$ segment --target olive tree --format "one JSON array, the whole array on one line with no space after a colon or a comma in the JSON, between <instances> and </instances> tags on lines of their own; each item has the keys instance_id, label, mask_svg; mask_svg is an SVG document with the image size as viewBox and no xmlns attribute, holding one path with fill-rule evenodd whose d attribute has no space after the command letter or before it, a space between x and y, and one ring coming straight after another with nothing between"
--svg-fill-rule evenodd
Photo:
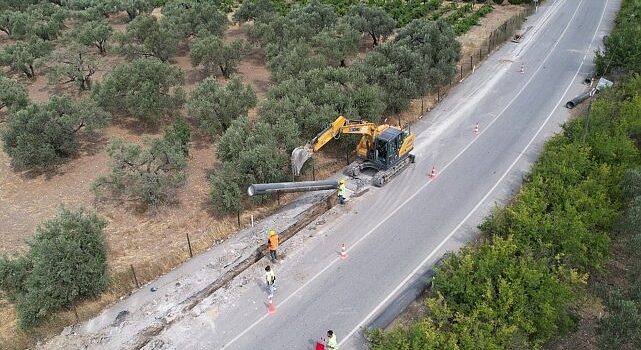
<instances>
[{"instance_id":1,"label":"olive tree","mask_svg":"<svg viewBox=\"0 0 641 350\"><path fill-rule=\"evenodd\" d=\"M414 52L419 53L424 69L421 74L416 75L418 86L427 88L439 86L446 84L456 75L456 65L460 56L460 43L456 40L456 36L450 25L443 20L435 21L429 21L422 19L418 19L412 21L406 26L399 30L394 40L395 43L407 47Z\"/></svg>"},{"instance_id":2,"label":"olive tree","mask_svg":"<svg viewBox=\"0 0 641 350\"><path fill-rule=\"evenodd\" d=\"M360 32L366 33L370 35L373 41L373 47L377 46L382 36L387 36L393 33L396 24L394 20L386 11L379 7L373 7L362 3L352 7L346 16L346 20L352 27Z\"/></svg>"},{"instance_id":3,"label":"olive tree","mask_svg":"<svg viewBox=\"0 0 641 350\"><path fill-rule=\"evenodd\" d=\"M35 66L39 63L39 59L45 56L51 52L54 46L50 42L37 38L33 38L28 41L19 41L14 44L5 46L0 53L0 64L10 67L12 70L24 73L28 78L35 78Z\"/></svg>"},{"instance_id":4,"label":"olive tree","mask_svg":"<svg viewBox=\"0 0 641 350\"><path fill-rule=\"evenodd\" d=\"M24 107L28 105L29 101L27 90L18 82L12 79L0 75L0 110L5 108L10 111L15 111Z\"/></svg>"},{"instance_id":5,"label":"olive tree","mask_svg":"<svg viewBox=\"0 0 641 350\"><path fill-rule=\"evenodd\" d=\"M74 40L83 45L96 47L101 55L106 54L106 46L107 42L111 37L113 33L113 29L105 20L98 20L94 21L89 21L80 25L74 29L71 35Z\"/></svg>"},{"instance_id":6,"label":"olive tree","mask_svg":"<svg viewBox=\"0 0 641 350\"><path fill-rule=\"evenodd\" d=\"M50 84L63 84L74 83L79 90L88 90L91 86L91 78L96 72L98 67L95 55L87 47L76 44L71 44L53 53L51 57L53 64L48 74Z\"/></svg>"},{"instance_id":7,"label":"olive tree","mask_svg":"<svg viewBox=\"0 0 641 350\"><path fill-rule=\"evenodd\" d=\"M394 43L389 43L378 47L375 51L371 52L361 61L357 63L356 68L359 72L365 76L368 83L380 86L384 93L384 100L387 107L387 112L391 114L398 113L409 105L409 101L413 98L418 97L420 90L417 79L423 72L423 70L427 67L423 66L420 54L405 46Z\"/></svg>"},{"instance_id":8,"label":"olive tree","mask_svg":"<svg viewBox=\"0 0 641 350\"><path fill-rule=\"evenodd\" d=\"M154 58L141 58L130 63L117 66L99 83L95 84L92 95L101 106L115 115L125 116L130 115L144 122L157 122L164 116L175 112L184 103L184 93L180 86L183 81L183 72L178 68Z\"/></svg>"},{"instance_id":9,"label":"olive tree","mask_svg":"<svg viewBox=\"0 0 641 350\"><path fill-rule=\"evenodd\" d=\"M63 8L57 5L47 2L41 2L26 9L29 19L27 33L38 37L44 40L53 40L57 39L61 31L64 27L64 21L67 16L67 11Z\"/></svg>"},{"instance_id":10,"label":"olive tree","mask_svg":"<svg viewBox=\"0 0 641 350\"><path fill-rule=\"evenodd\" d=\"M143 14L150 14L155 6L154 0L118 0L114 2L115 7L126 12L129 18L129 20L133 20L139 16Z\"/></svg>"},{"instance_id":11,"label":"olive tree","mask_svg":"<svg viewBox=\"0 0 641 350\"><path fill-rule=\"evenodd\" d=\"M323 31L314 37L313 40L318 52L322 55L330 62L335 64L338 63L342 67L346 66L345 60L349 57L355 55L358 51L358 47L360 40L360 34L345 22L341 22L330 30Z\"/></svg>"},{"instance_id":12,"label":"olive tree","mask_svg":"<svg viewBox=\"0 0 641 350\"><path fill-rule=\"evenodd\" d=\"M220 86L214 78L208 78L198 85L192 95L187 105L190 116L199 121L201 129L212 135L220 134L226 130L234 119L247 115L248 110L256 105L257 101L256 95L249 85L243 85L240 77L234 76L225 87Z\"/></svg>"},{"instance_id":13,"label":"olive tree","mask_svg":"<svg viewBox=\"0 0 641 350\"><path fill-rule=\"evenodd\" d=\"M130 58L145 57L155 57L163 61L167 61L176 54L181 37L181 34L175 30L166 19L159 19L150 15L142 15L137 17L128 24L125 33L118 36L121 43L120 51Z\"/></svg>"},{"instance_id":14,"label":"olive tree","mask_svg":"<svg viewBox=\"0 0 641 350\"><path fill-rule=\"evenodd\" d=\"M248 43L244 40L236 40L228 44L224 42L221 38L212 35L208 35L196 39L193 43L191 48L190 55L191 61L193 66L202 65L206 74L210 74L213 70L218 69L225 78L229 78L231 74L235 71L243 56L249 53L250 47Z\"/></svg>"},{"instance_id":15,"label":"olive tree","mask_svg":"<svg viewBox=\"0 0 641 350\"><path fill-rule=\"evenodd\" d=\"M240 7L234 12L233 17L234 22L246 22L252 20L264 20L272 16L275 12L275 8L273 2L270 0L243 0Z\"/></svg>"},{"instance_id":16,"label":"olive tree","mask_svg":"<svg viewBox=\"0 0 641 350\"><path fill-rule=\"evenodd\" d=\"M266 50L267 66L272 74L272 80L278 82L293 77L297 76L304 72L307 72L313 69L320 69L327 65L323 56L316 55L308 44L301 40L297 40L284 47L279 47L273 44L269 44Z\"/></svg>"},{"instance_id":17,"label":"olive tree","mask_svg":"<svg viewBox=\"0 0 641 350\"><path fill-rule=\"evenodd\" d=\"M121 139L112 139L107 147L107 152L111 159L110 164L110 174L98 177L91 187L98 198L111 198L123 200L127 199L154 206L169 202L174 198L178 188L184 183L186 177L185 170L187 166L184 143L174 141L181 139L167 135L162 138L150 138L145 141L145 148L137 144L127 144Z\"/></svg>"},{"instance_id":18,"label":"olive tree","mask_svg":"<svg viewBox=\"0 0 641 350\"><path fill-rule=\"evenodd\" d=\"M179 2L173 2L169 3L163 7L162 12L168 22L173 29L185 37L190 37L200 33L206 33L219 36L223 34L228 22L227 16L219 10L219 1L214 1L183 0Z\"/></svg>"},{"instance_id":19,"label":"olive tree","mask_svg":"<svg viewBox=\"0 0 641 350\"><path fill-rule=\"evenodd\" d=\"M40 169L49 167L72 155L76 150L78 145L77 136L81 130L92 131L105 126L109 118L109 114L102 110L90 99L75 100L66 94L60 97L54 95L47 102L39 104L32 104L13 113L7 119L6 127L2 135L5 150L15 164L23 167Z\"/></svg>"},{"instance_id":20,"label":"olive tree","mask_svg":"<svg viewBox=\"0 0 641 350\"><path fill-rule=\"evenodd\" d=\"M280 120L294 120L299 126L305 137L312 137L321 130L338 115L364 119L375 122L380 121L385 108L384 95L382 89L367 82L366 77L357 70L338 67L328 67L320 69L313 69L280 82L268 91L268 99L261 103L259 113L260 119L275 125Z\"/></svg>"},{"instance_id":21,"label":"olive tree","mask_svg":"<svg viewBox=\"0 0 641 350\"><path fill-rule=\"evenodd\" d=\"M244 209L243 198L245 180L233 162L225 162L219 169L210 176L210 194L213 207L217 210L223 213L237 212L238 213Z\"/></svg>"},{"instance_id":22,"label":"olive tree","mask_svg":"<svg viewBox=\"0 0 641 350\"><path fill-rule=\"evenodd\" d=\"M236 211L238 213L244 208L245 188L252 183L283 181L285 177L289 156L279 140L278 126L260 122L250 125L246 116L236 119L221 138L218 147L218 156L223 162L222 166L210 177L211 195L213 206L218 210L225 213ZM297 135L286 135L290 137Z\"/></svg>"},{"instance_id":23,"label":"olive tree","mask_svg":"<svg viewBox=\"0 0 641 350\"><path fill-rule=\"evenodd\" d=\"M30 19L27 13L20 11L5 10L0 13L0 30L6 33L10 38L17 39L23 39L27 35L29 27L29 23Z\"/></svg>"},{"instance_id":24,"label":"olive tree","mask_svg":"<svg viewBox=\"0 0 641 350\"><path fill-rule=\"evenodd\" d=\"M17 307L19 321L22 328L29 329L39 324L53 313L84 298L96 297L106 289L108 280L107 259L107 245L103 232L107 224L106 220L94 212L83 208L71 209L61 207L54 218L38 226L34 237L28 241L29 249L26 255L11 259L0 257L0 288Z\"/></svg>"}]
</instances>

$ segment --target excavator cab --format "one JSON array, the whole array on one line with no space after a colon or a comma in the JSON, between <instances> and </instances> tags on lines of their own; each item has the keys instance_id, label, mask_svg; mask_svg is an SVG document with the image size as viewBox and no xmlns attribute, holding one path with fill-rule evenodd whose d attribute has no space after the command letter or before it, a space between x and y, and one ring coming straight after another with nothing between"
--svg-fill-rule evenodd
<instances>
[{"instance_id":1,"label":"excavator cab","mask_svg":"<svg viewBox=\"0 0 641 350\"><path fill-rule=\"evenodd\" d=\"M373 154L369 153L372 157L368 160L375 164L377 168L385 170L397 163L399 155L399 151L405 137L405 133L401 130L394 128L388 128L375 138L375 142Z\"/></svg>"}]
</instances>

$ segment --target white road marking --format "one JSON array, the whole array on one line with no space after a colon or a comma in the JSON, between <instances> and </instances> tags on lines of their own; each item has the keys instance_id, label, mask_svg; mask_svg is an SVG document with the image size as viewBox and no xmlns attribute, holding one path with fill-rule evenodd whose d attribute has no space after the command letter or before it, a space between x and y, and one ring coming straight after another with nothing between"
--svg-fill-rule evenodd
<instances>
[{"instance_id":1,"label":"white road marking","mask_svg":"<svg viewBox=\"0 0 641 350\"><path fill-rule=\"evenodd\" d=\"M414 198L426 187L434 181L430 179L388 215L359 239L351 245L347 251L351 250L375 231L384 223ZM501 116L526 88L542 67L561 40L559 39L555 43L546 56L542 63L515 96L501 112L480 132L478 136L482 135ZM337 256L324 268L318 272L302 285L279 303L277 307L284 305L293 297L315 280L336 263L342 260ZM385 303L407 282L405 280L387 297L355 328L341 341L339 345L343 344L350 337ZM266 313L254 322L224 345L220 349L226 349L246 334L261 322L267 318L270 314ZM475 138L464 148L449 162L441 169L440 174L444 171L460 157L479 138ZM571 19L561 35L563 37L573 20L579 7L578 5ZM453 233L450 233L446 238L430 255L427 260L450 238ZM484 198L485 199L501 181L500 179ZM471 216L478 206L478 204L464 220L464 221ZM416 270L418 270L424 263L422 262ZM515 162L521 157L521 153ZM411 272L410 277L415 273ZM529 142L528 147L532 141ZM508 171L513 167L511 166Z\"/></svg>"},{"instance_id":2,"label":"white road marking","mask_svg":"<svg viewBox=\"0 0 641 350\"><path fill-rule=\"evenodd\" d=\"M515 159L510 166L502 175L494 185L467 215L445 238L399 285L360 322L339 344L339 346L344 343L357 331L395 295L411 278L414 275L425 265L460 228L474 213L505 178L538 136L543 129L547 124L552 116L559 107L565 96L575 81L579 73L585 62L588 53L585 53L581 63L574 76L570 82L556 105L544 121L528 143ZM599 23L591 40L589 47L592 47L595 38L601 25L609 0L606 0ZM563 37L574 17L573 15L561 37ZM580 6L575 9L575 14ZM546 61L549 55L544 61Z\"/></svg>"}]
</instances>

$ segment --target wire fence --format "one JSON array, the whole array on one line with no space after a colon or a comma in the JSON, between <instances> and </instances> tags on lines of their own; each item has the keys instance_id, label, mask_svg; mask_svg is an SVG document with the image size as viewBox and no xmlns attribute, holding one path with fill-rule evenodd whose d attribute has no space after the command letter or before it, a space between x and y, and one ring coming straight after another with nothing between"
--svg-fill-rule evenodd
<instances>
[{"instance_id":1,"label":"wire fence","mask_svg":"<svg viewBox=\"0 0 641 350\"><path fill-rule=\"evenodd\" d=\"M497 48L504 44L508 40L512 39L515 33L521 26L525 19L534 12L535 6L528 6L528 7L506 21L492 32L472 54L462 58L457 65L457 73L454 78L450 81L449 86L436 88L433 92L437 97L437 101L440 101L447 89L457 82L461 82L469 75L474 72L477 66Z\"/></svg>"}]
</instances>

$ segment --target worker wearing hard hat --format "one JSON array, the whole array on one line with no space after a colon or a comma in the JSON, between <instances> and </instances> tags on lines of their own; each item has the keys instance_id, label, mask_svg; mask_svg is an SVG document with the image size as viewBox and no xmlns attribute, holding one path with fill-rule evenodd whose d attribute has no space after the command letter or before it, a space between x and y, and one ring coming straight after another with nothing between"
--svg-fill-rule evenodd
<instances>
[{"instance_id":1,"label":"worker wearing hard hat","mask_svg":"<svg viewBox=\"0 0 641 350\"><path fill-rule=\"evenodd\" d=\"M346 194L345 179L340 179L339 182L337 194L339 199L339 203L342 205L344 205L346 201Z\"/></svg>"},{"instance_id":2,"label":"worker wearing hard hat","mask_svg":"<svg viewBox=\"0 0 641 350\"><path fill-rule=\"evenodd\" d=\"M337 339L335 334L332 330L328 330L327 334L327 338L325 341L325 348L328 350L338 350L338 346Z\"/></svg>"},{"instance_id":3,"label":"worker wearing hard hat","mask_svg":"<svg viewBox=\"0 0 641 350\"><path fill-rule=\"evenodd\" d=\"M274 229L270 229L268 238L267 243L271 261L274 263L277 261L277 250L279 243L279 237L275 230Z\"/></svg>"}]
</instances>

